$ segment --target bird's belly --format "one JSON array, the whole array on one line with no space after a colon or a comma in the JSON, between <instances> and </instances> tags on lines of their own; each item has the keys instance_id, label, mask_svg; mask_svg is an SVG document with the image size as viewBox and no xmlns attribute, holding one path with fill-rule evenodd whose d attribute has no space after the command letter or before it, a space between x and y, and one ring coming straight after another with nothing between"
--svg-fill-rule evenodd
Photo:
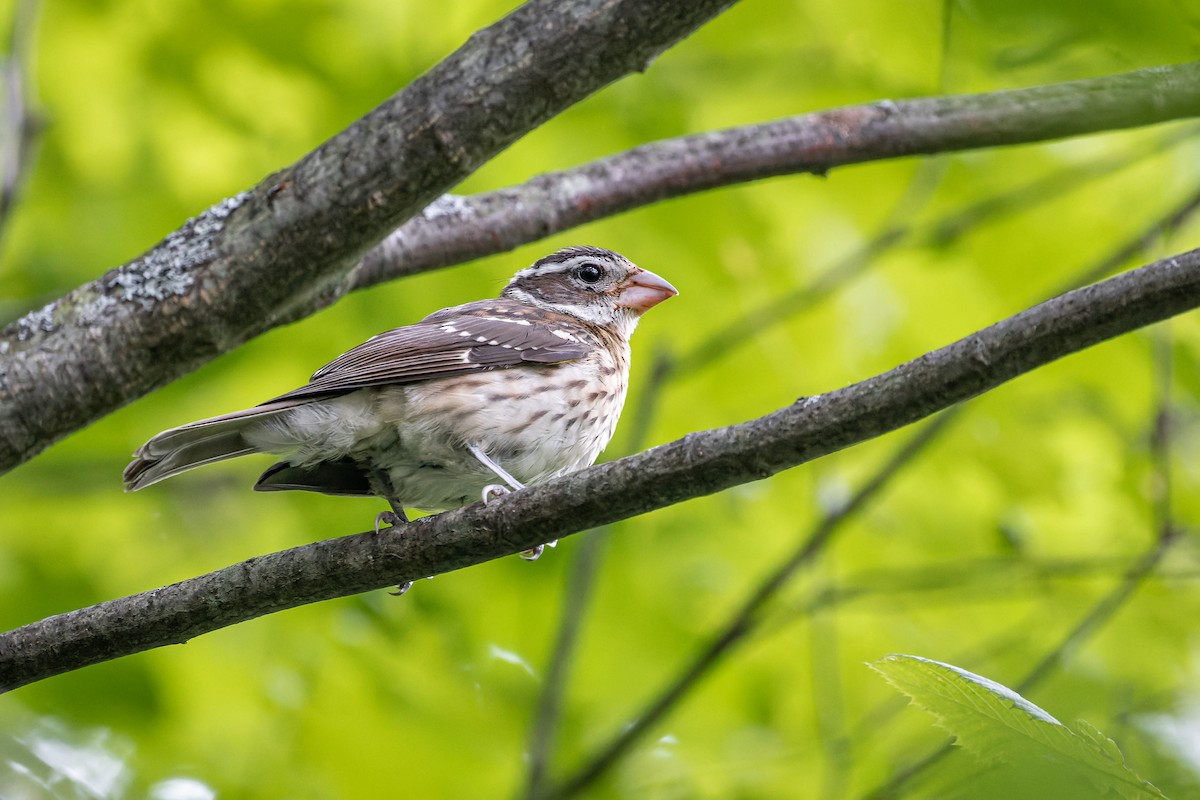
<instances>
[{"instance_id":1,"label":"bird's belly","mask_svg":"<svg viewBox=\"0 0 1200 800\"><path fill-rule=\"evenodd\" d=\"M485 485L504 482L467 452L465 445L474 443L522 484L533 484L591 465L611 439L624 398L623 384L611 388L595 378L595 368L579 362L540 370L499 370L387 390L379 405L384 419L390 417L398 446L387 447L375 457L389 475L403 503L426 510L442 510L478 500ZM397 405L397 414L388 414L389 404Z\"/></svg>"}]
</instances>

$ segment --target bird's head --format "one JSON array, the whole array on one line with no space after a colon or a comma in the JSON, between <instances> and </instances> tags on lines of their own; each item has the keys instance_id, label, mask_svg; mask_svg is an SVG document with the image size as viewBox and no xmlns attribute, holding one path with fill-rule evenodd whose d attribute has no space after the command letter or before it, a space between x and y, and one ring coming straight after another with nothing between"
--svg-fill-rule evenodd
<instances>
[{"instance_id":1,"label":"bird's head","mask_svg":"<svg viewBox=\"0 0 1200 800\"><path fill-rule=\"evenodd\" d=\"M503 296L569 315L594 324L615 328L627 337L632 332L643 312L678 293L672 285L654 273L640 268L624 257L610 250L587 246L575 246L563 249L540 259L529 267L518 272L502 292Z\"/></svg>"}]
</instances>

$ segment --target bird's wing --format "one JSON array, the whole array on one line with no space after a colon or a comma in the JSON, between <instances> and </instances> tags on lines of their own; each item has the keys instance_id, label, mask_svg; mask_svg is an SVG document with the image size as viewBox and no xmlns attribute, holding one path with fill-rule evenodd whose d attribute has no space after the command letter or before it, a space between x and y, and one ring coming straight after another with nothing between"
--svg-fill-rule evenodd
<instances>
[{"instance_id":1,"label":"bird's wing","mask_svg":"<svg viewBox=\"0 0 1200 800\"><path fill-rule=\"evenodd\" d=\"M552 364L582 358L592 349L585 330L562 314L550 314L503 298L442 310L415 324L383 332L319 369L308 384L267 402L334 396L370 386L408 384L485 370L503 369L530 363Z\"/></svg>"}]
</instances>

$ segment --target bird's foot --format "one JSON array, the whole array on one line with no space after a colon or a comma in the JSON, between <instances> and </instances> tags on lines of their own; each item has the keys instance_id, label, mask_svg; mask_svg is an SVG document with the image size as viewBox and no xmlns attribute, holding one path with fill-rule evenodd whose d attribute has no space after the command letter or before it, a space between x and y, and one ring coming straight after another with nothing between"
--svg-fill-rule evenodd
<instances>
[{"instance_id":1,"label":"bird's foot","mask_svg":"<svg viewBox=\"0 0 1200 800\"><path fill-rule=\"evenodd\" d=\"M377 536L384 527L396 528L408 523L408 521L403 515L399 515L392 511L384 511L379 513L376 517L374 525L374 531Z\"/></svg>"},{"instance_id":2,"label":"bird's foot","mask_svg":"<svg viewBox=\"0 0 1200 800\"><path fill-rule=\"evenodd\" d=\"M511 490L506 486L499 484L489 484L483 488L481 496L482 502L486 505L493 499L512 493Z\"/></svg>"},{"instance_id":3,"label":"bird's foot","mask_svg":"<svg viewBox=\"0 0 1200 800\"><path fill-rule=\"evenodd\" d=\"M408 524L409 520L399 504L389 500L394 510L381 512L376 516L374 530L377 536L383 527L396 528ZM413 585L413 581L407 581L396 587L395 591L389 592L390 595L398 597L404 595Z\"/></svg>"},{"instance_id":4,"label":"bird's foot","mask_svg":"<svg viewBox=\"0 0 1200 800\"><path fill-rule=\"evenodd\" d=\"M482 500L485 505L492 499L512 493L508 487L498 484L490 484L485 486L482 492ZM535 548L523 551L519 554L522 559L529 561L536 561L542 554L546 547L555 547L557 544L557 540L541 545L539 545Z\"/></svg>"},{"instance_id":5,"label":"bird's foot","mask_svg":"<svg viewBox=\"0 0 1200 800\"><path fill-rule=\"evenodd\" d=\"M555 540L528 550L523 551L518 554L523 559L529 561L535 561L539 559L543 553L546 547L555 548L559 540Z\"/></svg>"},{"instance_id":6,"label":"bird's foot","mask_svg":"<svg viewBox=\"0 0 1200 800\"><path fill-rule=\"evenodd\" d=\"M402 504L396 499L390 496L386 496L387 500L392 510L382 512L377 515L374 527L375 533L378 534L383 526L394 528L407 524L409 520Z\"/></svg>"}]
</instances>

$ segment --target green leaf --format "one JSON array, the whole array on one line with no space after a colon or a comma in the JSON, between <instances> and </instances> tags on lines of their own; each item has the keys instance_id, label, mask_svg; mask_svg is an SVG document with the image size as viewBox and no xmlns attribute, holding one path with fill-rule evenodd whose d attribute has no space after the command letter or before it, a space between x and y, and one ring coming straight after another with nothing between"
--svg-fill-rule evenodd
<instances>
[{"instance_id":1,"label":"green leaf","mask_svg":"<svg viewBox=\"0 0 1200 800\"><path fill-rule=\"evenodd\" d=\"M890 655L869 666L930 714L968 751L990 763L998 762L1020 769L1044 770L1048 764L1058 770L1065 769L1083 778L1100 791L1115 791L1124 798L1164 798L1163 793L1128 769L1117 745L1088 723L1080 722L1074 730L1009 688L958 667L912 655Z\"/></svg>"}]
</instances>

